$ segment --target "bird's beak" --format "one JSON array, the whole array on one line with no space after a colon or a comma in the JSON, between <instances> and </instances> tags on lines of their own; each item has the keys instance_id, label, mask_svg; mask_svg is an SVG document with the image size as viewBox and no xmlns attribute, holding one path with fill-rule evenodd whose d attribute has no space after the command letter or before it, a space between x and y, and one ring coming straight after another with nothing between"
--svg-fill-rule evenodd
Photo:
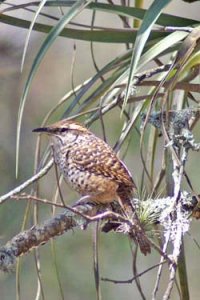
<instances>
[{"instance_id":1,"label":"bird's beak","mask_svg":"<svg viewBox=\"0 0 200 300\"><path fill-rule=\"evenodd\" d=\"M45 127L40 127L42 128L38 128L31 130L34 132L40 132L38 133L42 132L40 133L46 133L44 132L49 133L50 129L49 131L49 128Z\"/></svg>"}]
</instances>

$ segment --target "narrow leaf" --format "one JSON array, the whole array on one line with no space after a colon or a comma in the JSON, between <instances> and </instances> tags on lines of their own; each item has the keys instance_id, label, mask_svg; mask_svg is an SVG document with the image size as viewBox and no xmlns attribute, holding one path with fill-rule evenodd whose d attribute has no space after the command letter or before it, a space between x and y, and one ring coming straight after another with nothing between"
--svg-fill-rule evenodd
<instances>
[{"instance_id":1,"label":"narrow leaf","mask_svg":"<svg viewBox=\"0 0 200 300\"><path fill-rule=\"evenodd\" d=\"M30 36L34 25L39 14L45 4L45 2L48 0L42 0L41 3L40 3L38 8L30 25L26 39L23 53L22 58L21 67L21 71L22 73L24 63L27 50L29 41L30 40Z\"/></svg>"},{"instance_id":2,"label":"narrow leaf","mask_svg":"<svg viewBox=\"0 0 200 300\"><path fill-rule=\"evenodd\" d=\"M161 13L163 8L168 5L171 1L171 0L162 1L158 0L155 0L150 7L146 12L142 23L140 28L137 34L136 40L133 49L130 67L130 72L129 74L125 97L122 110L123 111L126 105L128 98L130 90L132 80L134 75L140 58L146 42L150 34L152 28Z\"/></svg>"},{"instance_id":3,"label":"narrow leaf","mask_svg":"<svg viewBox=\"0 0 200 300\"><path fill-rule=\"evenodd\" d=\"M19 150L20 134L22 118L25 104L31 83L42 60L42 59L46 53L49 48L66 25L89 4L92 0L78 0L61 19L57 24L49 33L43 43L36 57L35 58L28 77L27 81L26 81L24 89L20 103L18 114L16 144L16 176L18 175L19 157Z\"/></svg>"}]
</instances>

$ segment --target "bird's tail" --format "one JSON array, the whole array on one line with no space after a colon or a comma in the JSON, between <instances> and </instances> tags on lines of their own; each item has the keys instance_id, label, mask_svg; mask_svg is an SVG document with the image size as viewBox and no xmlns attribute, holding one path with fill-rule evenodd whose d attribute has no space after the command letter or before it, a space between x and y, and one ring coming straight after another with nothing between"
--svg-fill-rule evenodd
<instances>
[{"instance_id":1,"label":"bird's tail","mask_svg":"<svg viewBox=\"0 0 200 300\"><path fill-rule=\"evenodd\" d=\"M141 252L145 255L146 255L151 252L151 246L150 242L147 237L144 229L139 219L134 207L131 202L126 200L127 201L123 201L123 208L127 217L128 217L132 225L129 232L129 236L139 245Z\"/></svg>"},{"instance_id":2,"label":"bird's tail","mask_svg":"<svg viewBox=\"0 0 200 300\"><path fill-rule=\"evenodd\" d=\"M131 238L132 239L133 239L135 243L139 245L141 252L145 255L146 255L151 252L151 246L150 242L147 237L144 229L138 217L134 207L132 206L131 201L123 201L123 204L119 199L118 203L119 202L120 206L112 206L112 210L117 213L125 215L127 219L129 222L128 223L124 223L120 220L116 219L112 219L108 221L103 225L102 230L104 232L110 232L111 230L121 232L128 233Z\"/></svg>"},{"instance_id":3,"label":"bird's tail","mask_svg":"<svg viewBox=\"0 0 200 300\"><path fill-rule=\"evenodd\" d=\"M149 253L151 253L151 246L150 242L147 237L145 232L137 216L135 215L132 220L133 224L131 229L129 233L129 236L139 245L141 252L145 255L147 255Z\"/></svg>"}]
</instances>

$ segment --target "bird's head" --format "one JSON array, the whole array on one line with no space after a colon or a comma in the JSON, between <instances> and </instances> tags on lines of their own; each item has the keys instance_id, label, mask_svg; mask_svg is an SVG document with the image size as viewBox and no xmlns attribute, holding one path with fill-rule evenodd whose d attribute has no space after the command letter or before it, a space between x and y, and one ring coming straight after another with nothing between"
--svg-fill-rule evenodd
<instances>
[{"instance_id":1,"label":"bird's head","mask_svg":"<svg viewBox=\"0 0 200 300\"><path fill-rule=\"evenodd\" d=\"M64 119L60 121L53 124L47 126L34 129L33 132L44 133L49 134L55 143L59 139L62 143L67 142L74 142L77 138L77 137L86 135L90 134L89 130L78 122Z\"/></svg>"}]
</instances>

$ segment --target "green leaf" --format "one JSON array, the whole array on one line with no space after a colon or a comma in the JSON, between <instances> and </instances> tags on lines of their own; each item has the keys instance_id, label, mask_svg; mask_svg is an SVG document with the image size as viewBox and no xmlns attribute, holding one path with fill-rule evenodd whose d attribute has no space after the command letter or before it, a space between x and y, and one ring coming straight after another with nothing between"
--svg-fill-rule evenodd
<instances>
[{"instance_id":1,"label":"green leaf","mask_svg":"<svg viewBox=\"0 0 200 300\"><path fill-rule=\"evenodd\" d=\"M188 32L182 31L176 31L163 38L155 44L147 51L142 55L139 61L136 71L137 72L146 64L159 55L164 52L170 51L171 47L173 47L174 46L188 35ZM169 46L170 44L170 48Z\"/></svg>"},{"instance_id":2,"label":"green leaf","mask_svg":"<svg viewBox=\"0 0 200 300\"><path fill-rule=\"evenodd\" d=\"M115 29L95 30L80 30L68 28L63 28L59 35L60 36L80 40L96 42L111 43L124 43L133 42L136 37L136 32L126 29ZM0 14L0 22L22 28L29 28L31 23L25 20L22 20L18 18ZM52 30L52 26L39 23L35 23L33 29L39 32L48 33ZM151 39L156 39L161 38L168 35L169 33L160 31L162 32L151 32Z\"/></svg>"},{"instance_id":3,"label":"green leaf","mask_svg":"<svg viewBox=\"0 0 200 300\"><path fill-rule=\"evenodd\" d=\"M150 34L152 28L161 13L163 8L168 5L171 1L171 0L162 1L158 0L155 0L150 7L146 12L142 23L140 28L137 34L136 40L133 49L130 67L130 71L127 84L126 93L123 105L122 112L125 107L127 102L130 90L131 84L133 78L140 58L146 42Z\"/></svg>"},{"instance_id":4,"label":"green leaf","mask_svg":"<svg viewBox=\"0 0 200 300\"><path fill-rule=\"evenodd\" d=\"M112 5L104 3L90 3L86 8L89 9L115 14L123 16L132 17L140 19L143 19L145 14L146 10L141 8L129 7L118 5ZM171 26L182 27L191 26L199 23L199 20L192 19L178 16L174 16L169 14L161 14L157 20L156 19L156 24L163 26ZM30 26L30 23L27 21L19 19L13 17L0 14L0 20L1 22L20 27L27 28ZM46 1L45 6L50 7L56 7L60 6L71 7L76 1L61 1ZM26 8L30 6L37 6L41 3L36 1L37 2L26 3L22 5L15 5L14 7L10 7L8 11L16 11L20 8ZM36 23L35 30L42 31L38 27ZM40 23L40 27L44 26ZM48 31L43 31L46 32Z\"/></svg>"},{"instance_id":5,"label":"green leaf","mask_svg":"<svg viewBox=\"0 0 200 300\"><path fill-rule=\"evenodd\" d=\"M38 53L35 58L25 85L20 103L18 114L17 128L16 145L16 176L18 175L19 157L19 150L20 134L22 118L25 104L27 97L29 91L30 85L43 58L49 48L53 43L65 26L78 14L93 0L78 0L61 19L57 24L49 33L43 43Z\"/></svg>"},{"instance_id":6,"label":"green leaf","mask_svg":"<svg viewBox=\"0 0 200 300\"><path fill-rule=\"evenodd\" d=\"M26 39L23 53L22 58L21 67L21 71L22 73L25 58L27 50L30 37L33 27L40 12L45 4L45 2L48 0L42 0L41 3L40 3L38 8L30 25Z\"/></svg>"}]
</instances>

